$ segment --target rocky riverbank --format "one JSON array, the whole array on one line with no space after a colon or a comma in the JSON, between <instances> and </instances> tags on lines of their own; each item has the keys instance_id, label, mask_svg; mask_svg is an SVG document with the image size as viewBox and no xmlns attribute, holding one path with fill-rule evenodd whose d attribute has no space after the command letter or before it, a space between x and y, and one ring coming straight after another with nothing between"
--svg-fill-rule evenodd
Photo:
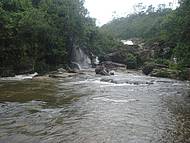
<instances>
[{"instance_id":1,"label":"rocky riverbank","mask_svg":"<svg viewBox=\"0 0 190 143\"><path fill-rule=\"evenodd\" d=\"M142 39L134 38L135 39L130 39L133 44L127 45L129 44L124 44L122 47L118 48L118 50L100 57L101 62L110 61L123 64L124 65L126 65L127 69L131 69L140 70L146 75L148 75L156 77L160 77L176 79L183 80L190 80L190 68L188 67L180 67L178 63L176 58L172 56L173 49L176 46L170 43L167 43L163 41L146 41Z\"/></svg>"}]
</instances>

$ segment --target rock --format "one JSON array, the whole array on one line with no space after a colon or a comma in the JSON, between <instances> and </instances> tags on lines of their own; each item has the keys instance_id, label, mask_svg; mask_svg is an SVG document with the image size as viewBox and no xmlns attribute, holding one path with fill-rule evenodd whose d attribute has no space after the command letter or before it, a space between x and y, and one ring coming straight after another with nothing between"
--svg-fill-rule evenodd
<instances>
[{"instance_id":1,"label":"rock","mask_svg":"<svg viewBox=\"0 0 190 143\"><path fill-rule=\"evenodd\" d=\"M145 75L149 75L153 70L155 67L153 63L149 63L145 64L145 65L142 70L142 71Z\"/></svg>"},{"instance_id":2,"label":"rock","mask_svg":"<svg viewBox=\"0 0 190 143\"><path fill-rule=\"evenodd\" d=\"M189 80L190 82L190 68L184 68L184 69L180 71L179 76L181 80Z\"/></svg>"},{"instance_id":3,"label":"rock","mask_svg":"<svg viewBox=\"0 0 190 143\"><path fill-rule=\"evenodd\" d=\"M162 64L155 64L153 65L157 68L170 68L166 65Z\"/></svg>"},{"instance_id":4,"label":"rock","mask_svg":"<svg viewBox=\"0 0 190 143\"><path fill-rule=\"evenodd\" d=\"M104 75L110 75L108 69L102 64L103 65L98 65L95 70L96 75L97 74Z\"/></svg>"},{"instance_id":5,"label":"rock","mask_svg":"<svg viewBox=\"0 0 190 143\"><path fill-rule=\"evenodd\" d=\"M156 77L162 77L167 78L178 79L179 77L179 71L178 70L174 70L166 68L162 68L160 69L154 69L151 73L150 75Z\"/></svg>"},{"instance_id":6,"label":"rock","mask_svg":"<svg viewBox=\"0 0 190 143\"><path fill-rule=\"evenodd\" d=\"M115 70L114 72L113 70L108 73L111 75L115 75Z\"/></svg>"},{"instance_id":7,"label":"rock","mask_svg":"<svg viewBox=\"0 0 190 143\"><path fill-rule=\"evenodd\" d=\"M114 75L115 73L115 71L113 69L123 68L126 69L126 65L113 62L109 61L104 61L106 62L103 62L99 65L97 66L95 70L96 74L107 75Z\"/></svg>"},{"instance_id":8,"label":"rock","mask_svg":"<svg viewBox=\"0 0 190 143\"><path fill-rule=\"evenodd\" d=\"M65 69L61 68L59 70L58 68L58 73L65 73L67 71Z\"/></svg>"},{"instance_id":9,"label":"rock","mask_svg":"<svg viewBox=\"0 0 190 143\"><path fill-rule=\"evenodd\" d=\"M127 55L128 51L127 53L126 49L120 49L122 50L118 50L117 52L110 53L104 56L100 57L100 60L101 62L106 61L111 61L117 63L126 64L127 62Z\"/></svg>"},{"instance_id":10,"label":"rock","mask_svg":"<svg viewBox=\"0 0 190 143\"><path fill-rule=\"evenodd\" d=\"M147 75L151 74L154 69L158 69L167 68L169 67L166 65L160 64L150 63L152 62L148 63L145 63L145 64L142 70L145 75Z\"/></svg>"},{"instance_id":11,"label":"rock","mask_svg":"<svg viewBox=\"0 0 190 143\"><path fill-rule=\"evenodd\" d=\"M126 69L126 65L124 64L122 64L110 61L105 61L100 64L102 64L108 69L113 69L122 68Z\"/></svg>"},{"instance_id":12,"label":"rock","mask_svg":"<svg viewBox=\"0 0 190 143\"><path fill-rule=\"evenodd\" d=\"M187 80L190 80L190 68L187 68Z\"/></svg>"}]
</instances>

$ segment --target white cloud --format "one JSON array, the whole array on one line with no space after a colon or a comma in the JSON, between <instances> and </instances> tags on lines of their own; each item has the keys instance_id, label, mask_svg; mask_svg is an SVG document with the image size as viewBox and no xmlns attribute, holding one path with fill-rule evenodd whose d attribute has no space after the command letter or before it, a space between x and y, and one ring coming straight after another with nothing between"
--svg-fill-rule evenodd
<instances>
[{"instance_id":1,"label":"white cloud","mask_svg":"<svg viewBox=\"0 0 190 143\"><path fill-rule=\"evenodd\" d=\"M177 0L86 0L85 5L89 11L90 12L90 16L95 18L97 19L97 23L98 25L102 25L106 23L112 19L113 12L116 11L116 13L120 16L128 14L133 12L133 6L138 3L144 3L145 5L149 5L153 4L155 6L159 4L164 4L162 3L169 4L169 2L172 2L177 3Z\"/></svg>"}]
</instances>

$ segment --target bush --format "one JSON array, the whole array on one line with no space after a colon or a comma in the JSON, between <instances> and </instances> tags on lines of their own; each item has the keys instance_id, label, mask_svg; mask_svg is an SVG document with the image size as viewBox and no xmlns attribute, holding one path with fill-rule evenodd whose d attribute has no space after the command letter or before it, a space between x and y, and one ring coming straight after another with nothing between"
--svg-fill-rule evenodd
<instances>
[{"instance_id":1,"label":"bush","mask_svg":"<svg viewBox=\"0 0 190 143\"><path fill-rule=\"evenodd\" d=\"M126 60L127 64L127 68L130 69L136 69L137 67L137 60L136 56L130 53L128 54L127 55L127 62Z\"/></svg>"},{"instance_id":2,"label":"bush","mask_svg":"<svg viewBox=\"0 0 190 143\"><path fill-rule=\"evenodd\" d=\"M186 67L190 67L190 45L179 43L176 47L174 51L175 55L177 59L177 64L178 62L179 66Z\"/></svg>"},{"instance_id":3,"label":"bush","mask_svg":"<svg viewBox=\"0 0 190 143\"><path fill-rule=\"evenodd\" d=\"M145 75L149 75L153 70L155 67L155 63L151 62L147 62L146 64L145 62L143 69L142 70Z\"/></svg>"}]
</instances>

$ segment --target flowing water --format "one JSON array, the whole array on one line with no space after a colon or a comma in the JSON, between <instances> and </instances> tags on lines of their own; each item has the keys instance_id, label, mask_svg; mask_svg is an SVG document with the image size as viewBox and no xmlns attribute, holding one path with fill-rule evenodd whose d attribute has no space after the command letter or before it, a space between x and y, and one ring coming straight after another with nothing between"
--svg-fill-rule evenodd
<instances>
[{"instance_id":1,"label":"flowing water","mask_svg":"<svg viewBox=\"0 0 190 143\"><path fill-rule=\"evenodd\" d=\"M158 78L154 78L134 73L123 73L125 72L116 73L116 76L106 77L97 76L90 72L83 75L63 79L41 80L23 80L19 81L1 80L0 83L0 143L190 143L190 89L189 82L178 81L169 79Z\"/></svg>"}]
</instances>

